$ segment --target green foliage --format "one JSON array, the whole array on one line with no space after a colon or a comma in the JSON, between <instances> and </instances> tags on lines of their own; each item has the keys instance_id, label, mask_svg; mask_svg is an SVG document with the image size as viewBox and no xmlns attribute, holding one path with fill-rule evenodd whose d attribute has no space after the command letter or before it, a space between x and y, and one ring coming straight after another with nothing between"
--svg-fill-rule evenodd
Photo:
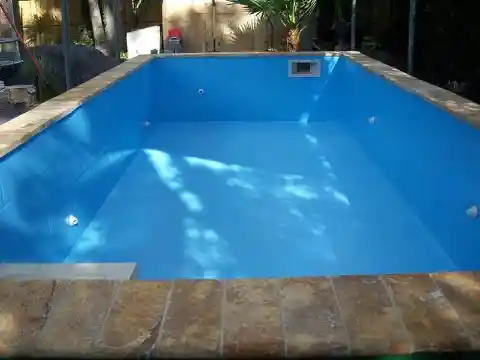
<instances>
[{"instance_id":1,"label":"green foliage","mask_svg":"<svg viewBox=\"0 0 480 360\"><path fill-rule=\"evenodd\" d=\"M43 77L39 77L35 66L30 58L27 58L22 65L21 70L21 77L28 80L29 83L36 83L39 100L42 102L54 97L65 91L65 86L64 82L63 69L59 69L54 60L48 56L42 56L38 54L35 54L36 61L42 70Z\"/></svg>"},{"instance_id":2,"label":"green foliage","mask_svg":"<svg viewBox=\"0 0 480 360\"><path fill-rule=\"evenodd\" d=\"M280 10L279 19L286 28L294 28L302 31L306 26L309 18L316 9L317 2L314 0L279 0Z\"/></svg>"},{"instance_id":3,"label":"green foliage","mask_svg":"<svg viewBox=\"0 0 480 360\"><path fill-rule=\"evenodd\" d=\"M20 72L24 83L37 84L37 88L41 102L47 100L65 91L65 68L62 47L57 45L43 45L38 47L30 49L41 69L41 76L38 75L36 67L31 60L27 57L22 65ZM70 44L70 64L72 85L76 86L117 65L117 61L105 55L93 47Z\"/></svg>"},{"instance_id":4,"label":"green foliage","mask_svg":"<svg viewBox=\"0 0 480 360\"><path fill-rule=\"evenodd\" d=\"M279 9L278 4L283 1L267 0L233 0L230 2L234 3L239 4L245 7L249 13L259 16L260 19L265 20L271 21L279 15Z\"/></svg>"},{"instance_id":5,"label":"green foliage","mask_svg":"<svg viewBox=\"0 0 480 360\"><path fill-rule=\"evenodd\" d=\"M87 28L83 26L79 26L79 32L80 34L78 39L73 40L73 43L77 45L87 46L92 47L95 45L94 42L93 35L92 31L87 30Z\"/></svg>"},{"instance_id":6,"label":"green foliage","mask_svg":"<svg viewBox=\"0 0 480 360\"><path fill-rule=\"evenodd\" d=\"M258 15L261 18L272 22L277 19L288 29L294 29L301 31L306 27L308 19L312 15L316 8L317 4L317 0L235 0L228 0L230 1L244 6L250 14Z\"/></svg>"},{"instance_id":7,"label":"green foliage","mask_svg":"<svg viewBox=\"0 0 480 360\"><path fill-rule=\"evenodd\" d=\"M480 49L480 23L478 19L478 1L430 0L425 0L418 3L416 25L415 51L414 55L415 67L415 75L425 80L457 92L476 102L480 102L480 68L478 64L478 49Z\"/></svg>"},{"instance_id":8,"label":"green foliage","mask_svg":"<svg viewBox=\"0 0 480 360\"><path fill-rule=\"evenodd\" d=\"M30 26L25 28L24 33L24 37L27 43L32 44L40 45L41 44L53 44L61 42L61 32L60 21L55 15L50 12L44 12L40 14L34 14L32 21Z\"/></svg>"}]
</instances>

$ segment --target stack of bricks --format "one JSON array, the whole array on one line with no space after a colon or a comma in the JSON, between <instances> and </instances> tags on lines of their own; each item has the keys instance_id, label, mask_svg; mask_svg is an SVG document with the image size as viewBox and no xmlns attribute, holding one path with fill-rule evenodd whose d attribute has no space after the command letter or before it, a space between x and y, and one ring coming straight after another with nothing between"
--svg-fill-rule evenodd
<instances>
[{"instance_id":1,"label":"stack of bricks","mask_svg":"<svg viewBox=\"0 0 480 360\"><path fill-rule=\"evenodd\" d=\"M8 101L8 92L3 81L0 81L0 101Z\"/></svg>"},{"instance_id":2,"label":"stack of bricks","mask_svg":"<svg viewBox=\"0 0 480 360\"><path fill-rule=\"evenodd\" d=\"M27 107L31 107L35 103L36 95L36 88L31 85L21 85L5 86L4 82L0 80L0 101L8 102L12 105L17 104L23 104Z\"/></svg>"},{"instance_id":3,"label":"stack of bricks","mask_svg":"<svg viewBox=\"0 0 480 360\"><path fill-rule=\"evenodd\" d=\"M31 85L15 85L13 86L8 86L6 87L8 95L8 102L11 104L23 104L28 107L31 107L35 103L36 95L36 88Z\"/></svg>"}]
</instances>

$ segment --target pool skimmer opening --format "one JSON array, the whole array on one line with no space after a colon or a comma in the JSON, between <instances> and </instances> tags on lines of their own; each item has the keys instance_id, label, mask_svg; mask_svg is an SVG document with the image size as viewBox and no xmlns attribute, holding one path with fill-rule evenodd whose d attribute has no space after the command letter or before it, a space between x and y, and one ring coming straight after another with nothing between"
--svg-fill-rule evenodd
<instances>
[{"instance_id":1,"label":"pool skimmer opening","mask_svg":"<svg viewBox=\"0 0 480 360\"><path fill-rule=\"evenodd\" d=\"M304 59L300 60L288 60L288 77L320 77L320 60L314 59Z\"/></svg>"}]
</instances>

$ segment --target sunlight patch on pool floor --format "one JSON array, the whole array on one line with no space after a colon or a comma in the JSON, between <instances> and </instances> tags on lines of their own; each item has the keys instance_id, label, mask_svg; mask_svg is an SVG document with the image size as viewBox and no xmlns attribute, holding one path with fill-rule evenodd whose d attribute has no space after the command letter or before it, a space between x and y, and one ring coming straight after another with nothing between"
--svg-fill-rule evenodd
<instances>
[{"instance_id":1,"label":"sunlight patch on pool floor","mask_svg":"<svg viewBox=\"0 0 480 360\"><path fill-rule=\"evenodd\" d=\"M328 122L308 124L284 123L163 123L155 126L145 145L111 193L66 260L70 262L99 262L120 261L138 263L139 279L275 277L424 272L455 269L451 261L405 202L353 138L338 123Z\"/></svg>"}]
</instances>

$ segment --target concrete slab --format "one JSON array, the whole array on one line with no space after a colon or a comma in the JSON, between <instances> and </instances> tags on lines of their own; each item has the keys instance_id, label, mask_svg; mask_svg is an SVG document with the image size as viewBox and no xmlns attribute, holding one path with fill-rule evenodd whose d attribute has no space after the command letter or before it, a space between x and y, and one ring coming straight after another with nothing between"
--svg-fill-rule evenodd
<instances>
[{"instance_id":1,"label":"concrete slab","mask_svg":"<svg viewBox=\"0 0 480 360\"><path fill-rule=\"evenodd\" d=\"M0 278L5 278L19 280L58 280L62 279L69 280L87 279L92 280L131 280L136 279L136 263L91 263L69 264L6 264L0 264Z\"/></svg>"},{"instance_id":2,"label":"concrete slab","mask_svg":"<svg viewBox=\"0 0 480 360\"><path fill-rule=\"evenodd\" d=\"M18 116L27 111L28 111L28 108L24 107L25 106L19 105L15 106L10 104L6 101L0 100L0 125Z\"/></svg>"}]
</instances>

